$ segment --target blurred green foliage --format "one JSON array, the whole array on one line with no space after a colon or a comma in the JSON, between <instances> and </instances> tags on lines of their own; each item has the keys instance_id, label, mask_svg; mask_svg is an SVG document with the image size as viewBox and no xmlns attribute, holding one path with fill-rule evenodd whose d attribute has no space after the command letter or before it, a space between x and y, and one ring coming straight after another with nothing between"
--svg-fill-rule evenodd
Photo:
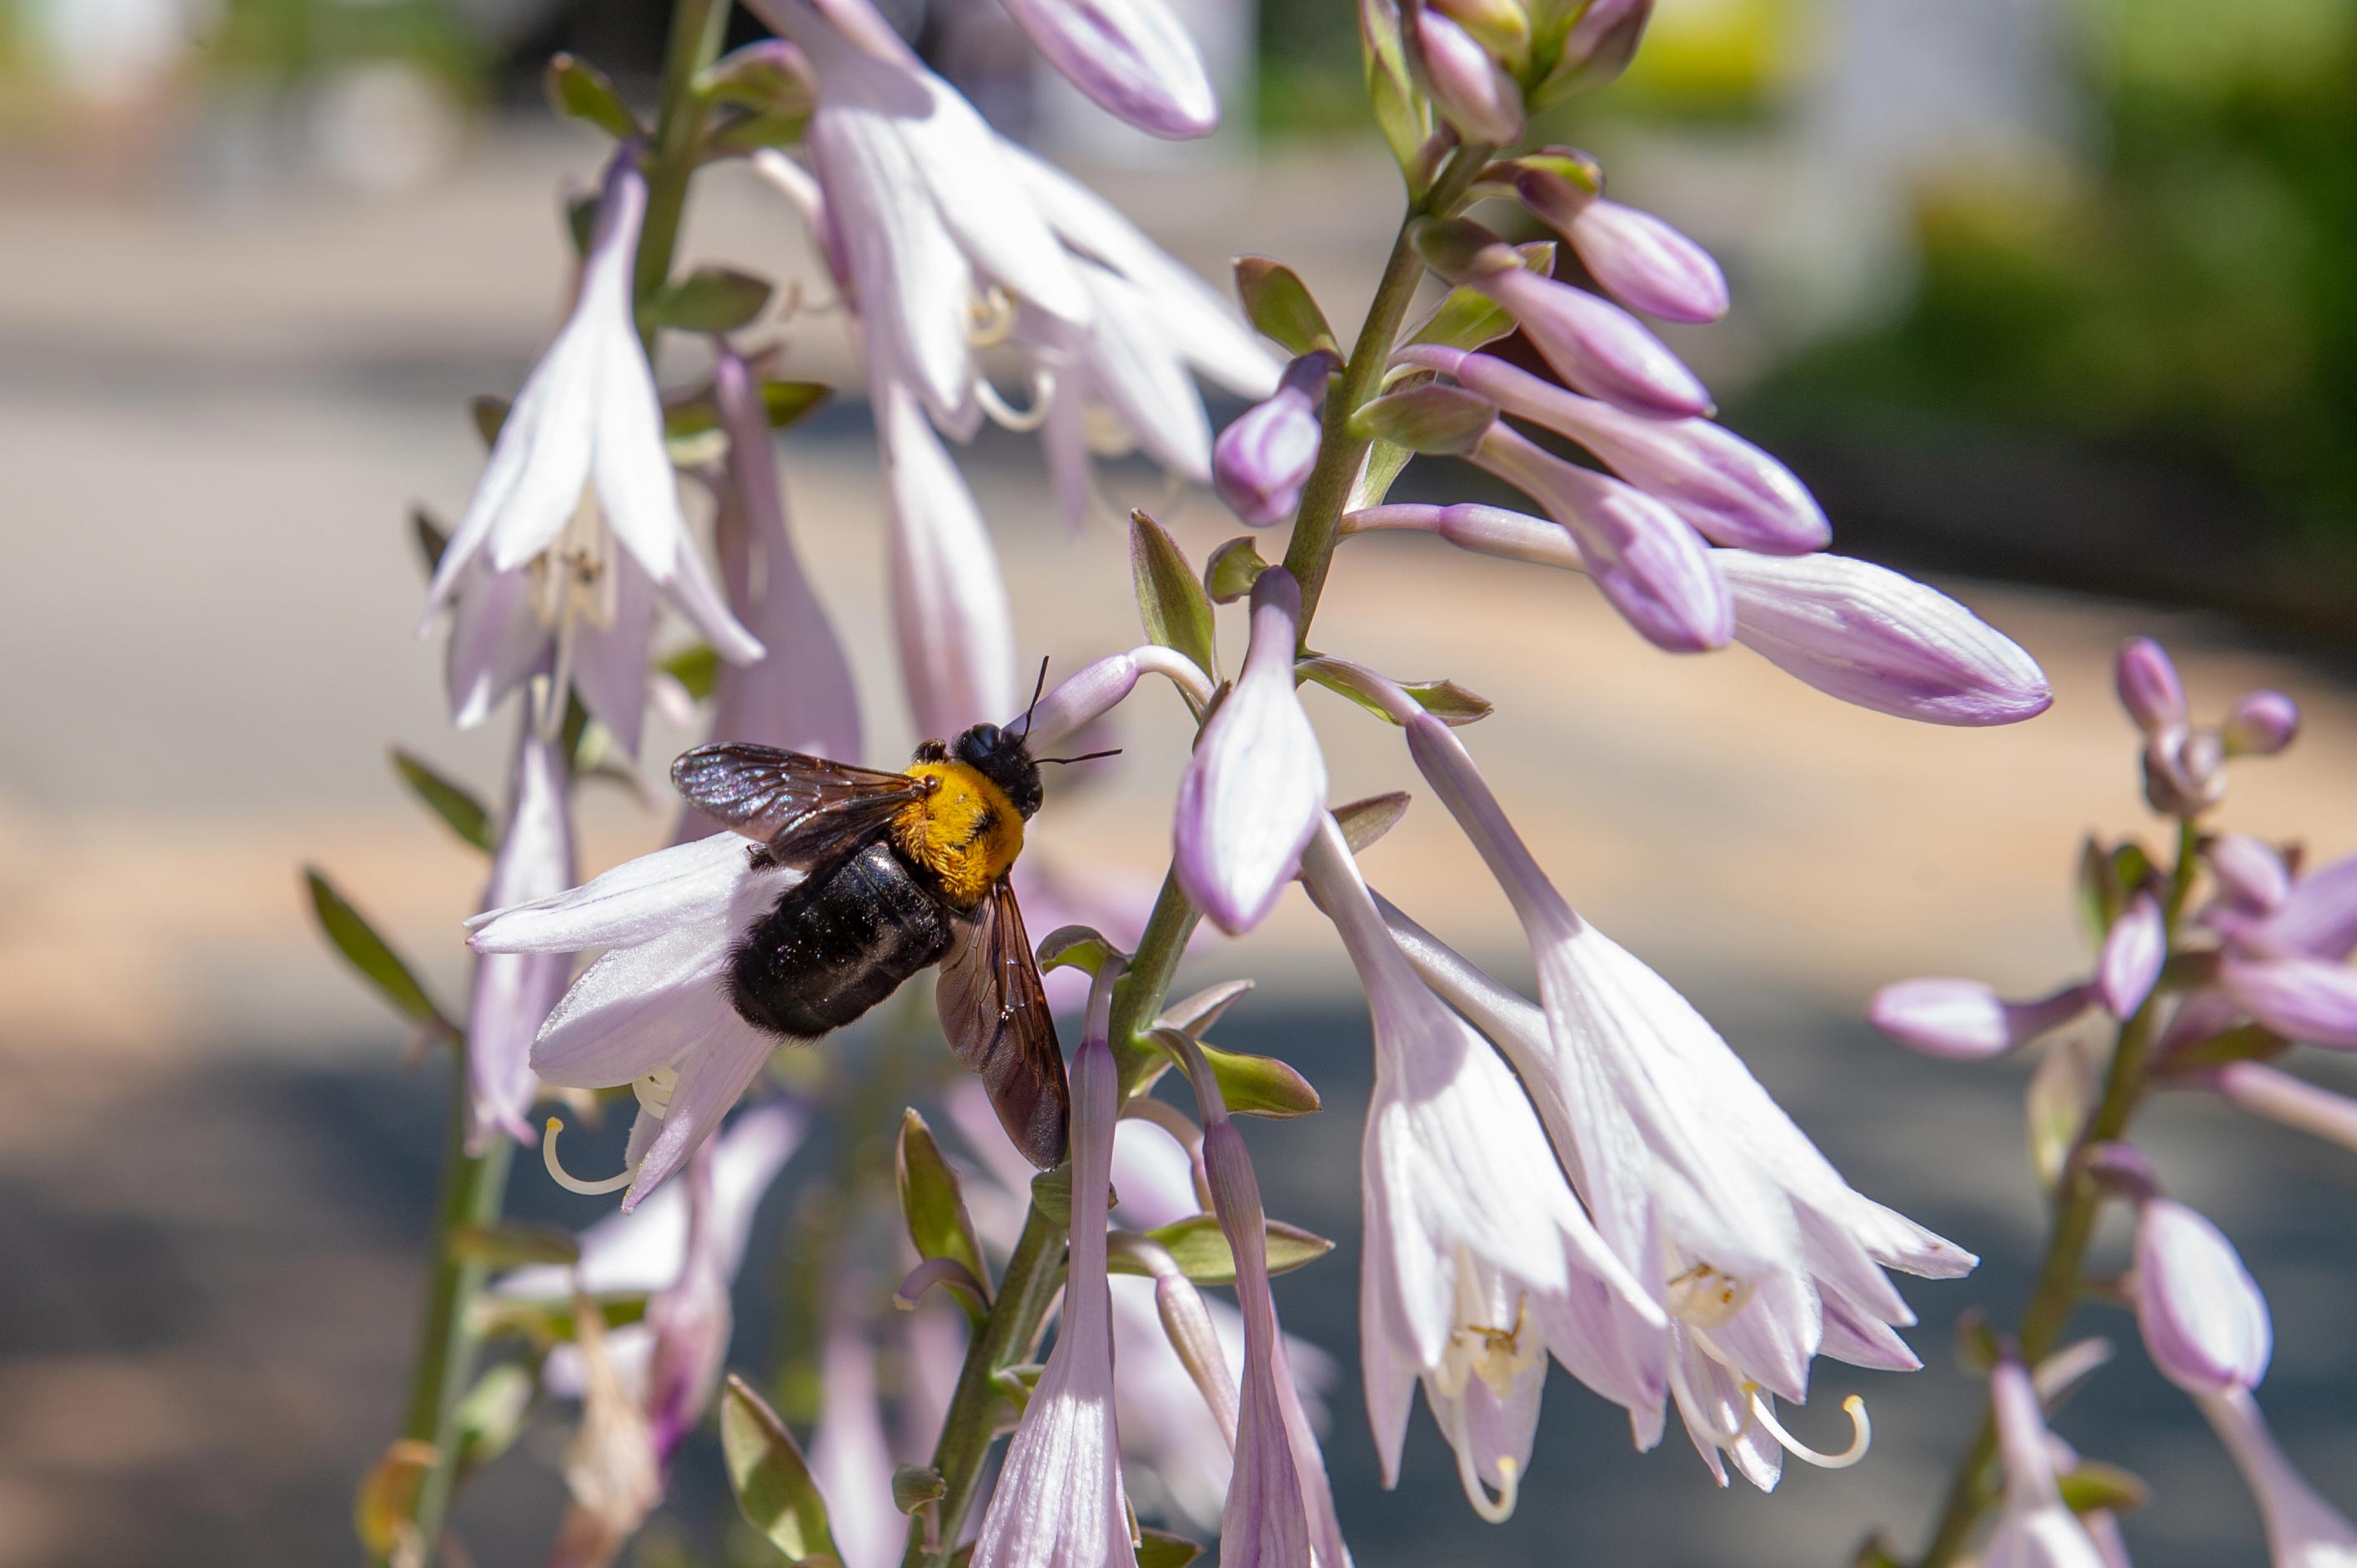
<instances>
[{"instance_id":1,"label":"blurred green foliage","mask_svg":"<svg viewBox=\"0 0 2357 1568\"><path fill-rule=\"evenodd\" d=\"M1954 179L1924 193L1919 210L1924 269L1911 304L1885 329L1817 350L1770 389L1834 410L1874 411L1878 422L1910 410L2147 453L2225 475L2262 499L2272 521L2317 539L2357 543L2357 0L2088 0L2075 40L2090 118L2086 164L2047 175Z\"/></svg>"},{"instance_id":2,"label":"blurred green foliage","mask_svg":"<svg viewBox=\"0 0 2357 1568\"><path fill-rule=\"evenodd\" d=\"M203 51L209 70L285 83L322 70L365 61L396 60L422 67L457 90L479 89L498 59L489 41L443 0L228 0Z\"/></svg>"}]
</instances>

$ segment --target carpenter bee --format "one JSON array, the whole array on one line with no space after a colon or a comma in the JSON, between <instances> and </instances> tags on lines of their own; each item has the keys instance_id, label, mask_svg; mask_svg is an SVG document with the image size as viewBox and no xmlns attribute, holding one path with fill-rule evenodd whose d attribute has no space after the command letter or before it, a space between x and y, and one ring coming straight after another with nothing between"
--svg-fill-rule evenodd
<instances>
[{"instance_id":1,"label":"carpenter bee","mask_svg":"<svg viewBox=\"0 0 2357 1568\"><path fill-rule=\"evenodd\" d=\"M876 770L753 744L708 744L679 757L671 769L675 787L698 810L753 840L752 862L806 873L745 936L730 956L726 983L734 1009L753 1026L790 1040L810 1041L855 1020L926 966L943 966L936 1001L946 1040L962 1063L983 1078L999 1118L1015 1144L1040 1169L1053 1168L1067 1154L1069 1095L1064 1061L1008 873L1022 849L1024 827L1044 800L1039 762L1028 751L1028 714L1022 732L980 723L951 741L924 741L906 773Z\"/></svg>"}]
</instances>

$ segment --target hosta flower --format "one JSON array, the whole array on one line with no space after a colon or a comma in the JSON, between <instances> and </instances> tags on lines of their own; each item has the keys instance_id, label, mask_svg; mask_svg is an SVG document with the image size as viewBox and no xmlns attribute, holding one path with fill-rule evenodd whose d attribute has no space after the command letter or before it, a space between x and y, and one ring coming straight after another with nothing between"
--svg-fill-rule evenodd
<instances>
[{"instance_id":1,"label":"hosta flower","mask_svg":"<svg viewBox=\"0 0 2357 1568\"><path fill-rule=\"evenodd\" d=\"M2139 1203L2135 1251L2134 1296L2138 1323L2147 1352L2164 1375L2192 1394L2214 1394L2255 1388L2265 1374L2273 1347L2271 1321L2266 1301L2231 1243L2205 1217L2176 1201L2154 1195Z\"/></svg>"},{"instance_id":2,"label":"hosta flower","mask_svg":"<svg viewBox=\"0 0 2357 1568\"><path fill-rule=\"evenodd\" d=\"M2315 1135L2357 1153L2357 1101L2298 1079L2263 1063L2238 1060L2220 1068L2201 1081L2241 1109Z\"/></svg>"},{"instance_id":3,"label":"hosta flower","mask_svg":"<svg viewBox=\"0 0 2357 1568\"><path fill-rule=\"evenodd\" d=\"M1171 139L1203 136L1217 127L1219 111L1216 97L1197 48L1178 18L1158 0L1011 0L1006 7L1049 63L1093 102L1143 131Z\"/></svg>"},{"instance_id":4,"label":"hosta flower","mask_svg":"<svg viewBox=\"0 0 2357 1568\"><path fill-rule=\"evenodd\" d=\"M2121 705L2140 728L2150 734L2185 724L2190 714L2181 680L2165 650L2153 639L2139 637L2125 641L2115 659L2115 684Z\"/></svg>"},{"instance_id":5,"label":"hosta flower","mask_svg":"<svg viewBox=\"0 0 2357 1568\"><path fill-rule=\"evenodd\" d=\"M2190 1046L2230 1026L2239 1013L2295 1041L2343 1047L2357 1047L2357 973L2346 961L2357 946L2357 857L2349 857L2293 879L2276 853L2254 840L2225 834L2211 849L2223 898L2198 918L2222 939L2213 987L2192 993L2169 1032L2171 1047Z\"/></svg>"},{"instance_id":6,"label":"hosta flower","mask_svg":"<svg viewBox=\"0 0 2357 1568\"><path fill-rule=\"evenodd\" d=\"M1523 96L1514 80L1493 60L1483 45L1437 7L1430 5L1413 5L1405 8L1409 24L1406 33L1422 83L1443 117L1467 140L1503 145L1520 139L1526 123Z\"/></svg>"},{"instance_id":7,"label":"hosta flower","mask_svg":"<svg viewBox=\"0 0 2357 1568\"><path fill-rule=\"evenodd\" d=\"M819 1352L821 1412L808 1455L813 1479L827 1500L829 1527L845 1568L888 1568L900 1558L904 1522L892 1501L893 1464L877 1390L875 1349L848 1303L837 1303Z\"/></svg>"},{"instance_id":8,"label":"hosta flower","mask_svg":"<svg viewBox=\"0 0 2357 1568\"><path fill-rule=\"evenodd\" d=\"M567 954L485 954L477 962L468 1019L466 1064L470 1084L466 1136L469 1149L479 1154L496 1130L528 1143L532 1136L525 1119L539 1089L527 1059L533 1038L570 981L572 963ZM553 896L575 882L576 869L567 765L559 747L528 714L522 724L506 818L483 903L490 910Z\"/></svg>"},{"instance_id":9,"label":"hosta flower","mask_svg":"<svg viewBox=\"0 0 2357 1568\"><path fill-rule=\"evenodd\" d=\"M2357 1568L2357 1526L2318 1493L2289 1463L2276 1442L2250 1392L2235 1389L2222 1394L2200 1397L2196 1402L2229 1452L2259 1508L2266 1537L2271 1568Z\"/></svg>"},{"instance_id":10,"label":"hosta flower","mask_svg":"<svg viewBox=\"0 0 2357 1568\"><path fill-rule=\"evenodd\" d=\"M1769 1399L1805 1400L1809 1361L1820 1352L1867 1366L1911 1370L1919 1363L1892 1330L1914 1320L1882 1271L1953 1278L1975 1264L1975 1257L1851 1188L1693 1007L1661 978L1578 916L1541 873L1452 731L1424 715L1404 714L1411 754L1516 908L1536 961L1543 1005L1537 1012L1428 940L1409 950L1440 993L1491 1033L1528 1085L1552 1140L1612 1249L1662 1299L1673 1316L1672 1379L1690 1431L1716 1472L1724 1448L1757 1484L1772 1484L1776 1456L1760 1434L1812 1462L1827 1462L1784 1434Z\"/></svg>"},{"instance_id":11,"label":"hosta flower","mask_svg":"<svg viewBox=\"0 0 2357 1568\"><path fill-rule=\"evenodd\" d=\"M1012 612L995 551L972 493L909 387L887 381L875 388L879 441L885 461L889 518L888 556L893 618L904 682L920 727L929 736L948 736L1016 704L1017 682Z\"/></svg>"},{"instance_id":12,"label":"hosta flower","mask_svg":"<svg viewBox=\"0 0 2357 1568\"><path fill-rule=\"evenodd\" d=\"M974 1549L973 1568L1059 1568L1135 1563L1122 1479L1114 1400L1114 1366L1104 1218L1110 1205L1112 1156L1118 1092L1117 1073L1107 1041L1112 973L1108 972L1092 990L1084 1037L1073 1061L1071 1079L1071 1218L1066 1285L1056 1342L1009 1446Z\"/></svg>"},{"instance_id":13,"label":"hosta flower","mask_svg":"<svg viewBox=\"0 0 2357 1568\"><path fill-rule=\"evenodd\" d=\"M2298 736L2300 721L2298 710L2293 699L2279 692L2263 690L2247 693L2237 701L2221 727L2227 756L2273 756L2286 749Z\"/></svg>"},{"instance_id":14,"label":"hosta flower","mask_svg":"<svg viewBox=\"0 0 2357 1568\"><path fill-rule=\"evenodd\" d=\"M2010 1359L1992 1369L1991 1392L2005 1480L2003 1510L1979 1559L1983 1568L2110 1568L2100 1547L2061 1497L2047 1428L2029 1371Z\"/></svg>"},{"instance_id":15,"label":"hosta flower","mask_svg":"<svg viewBox=\"0 0 2357 1568\"><path fill-rule=\"evenodd\" d=\"M1734 638L1798 679L1844 702L1921 722L1975 726L2019 722L2050 706L2051 691L2037 664L2018 647L1938 591L1873 564L1829 554L1774 558L1735 549L1710 553L1732 600ZM1393 504L1354 512L1345 519L1345 531L1412 530L1435 533L1463 549L1572 571L1589 569L1578 542L1550 521L1493 506Z\"/></svg>"},{"instance_id":16,"label":"hosta flower","mask_svg":"<svg viewBox=\"0 0 2357 1568\"><path fill-rule=\"evenodd\" d=\"M1299 587L1281 567L1263 572L1254 586L1251 640L1243 671L1198 739L1178 789L1174 868L1181 886L1215 922L1232 934L1249 929L1265 917L1298 865L1302 851L1323 817L1327 779L1322 755L1296 689L1294 667L1300 607Z\"/></svg>"},{"instance_id":17,"label":"hosta flower","mask_svg":"<svg viewBox=\"0 0 2357 1568\"><path fill-rule=\"evenodd\" d=\"M1375 1081L1362 1144L1363 1243L1360 1330L1368 1408L1386 1485L1394 1481L1416 1383L1457 1455L1468 1498L1488 1518L1511 1513L1527 1464L1548 1351L1583 1381L1634 1412L1659 1405L1663 1387L1659 1342L1666 1322L1650 1290L1609 1251L1564 1179L1523 1090L1483 1040L1411 972L1329 817L1303 855L1303 878L1341 937L1368 996L1375 1046Z\"/></svg>"},{"instance_id":18,"label":"hosta flower","mask_svg":"<svg viewBox=\"0 0 2357 1568\"><path fill-rule=\"evenodd\" d=\"M1296 359L1286 369L1276 392L1228 424L1214 444L1213 479L1221 498L1246 523L1262 527L1282 521L1296 510L1303 489L1315 466L1323 434L1318 410L1337 363L1332 353L1321 350Z\"/></svg>"},{"instance_id":19,"label":"hosta flower","mask_svg":"<svg viewBox=\"0 0 2357 1568\"><path fill-rule=\"evenodd\" d=\"M2096 996L2115 1018L2125 1019L2137 1012L2156 984L2168 954L2169 936L2159 902L2148 892L2139 892L2112 924L2099 955L2094 984Z\"/></svg>"},{"instance_id":20,"label":"hosta flower","mask_svg":"<svg viewBox=\"0 0 2357 1568\"><path fill-rule=\"evenodd\" d=\"M2201 846L2201 854L2225 907L2238 917L2263 918L2279 909L2289 896L2292 885L2289 871L2281 855L2266 843L2247 833L2225 832L2214 836Z\"/></svg>"},{"instance_id":21,"label":"hosta flower","mask_svg":"<svg viewBox=\"0 0 2357 1568\"><path fill-rule=\"evenodd\" d=\"M562 953L607 949L577 979L544 1026L531 1051L531 1066L547 1084L588 1089L630 1084L640 1100L623 1176L585 1190L608 1190L627 1185L622 1208L631 1209L673 1172L713 1131L765 1064L778 1042L743 1020L729 1001L723 973L736 945L801 874L752 864L749 842L731 832L662 850L623 864L562 895L479 918L469 945L485 953ZM544 1135L544 1151L555 1169L552 1133Z\"/></svg>"},{"instance_id":22,"label":"hosta flower","mask_svg":"<svg viewBox=\"0 0 2357 1568\"><path fill-rule=\"evenodd\" d=\"M1869 1021L1888 1036L1928 1055L1958 1060L1984 1059L2019 1047L2083 1013L2092 998L2086 984L2072 984L2046 998L2028 1003L2007 1002L1984 983L1964 979L1923 978L1896 983L1878 991L1868 1010Z\"/></svg>"},{"instance_id":23,"label":"hosta flower","mask_svg":"<svg viewBox=\"0 0 2357 1568\"><path fill-rule=\"evenodd\" d=\"M744 664L762 656L762 646L731 614L688 532L664 444L660 397L633 318L632 274L647 198L645 179L627 147L610 162L575 307L508 410L473 496L443 553L428 591L426 622L456 600L448 676L455 720L471 725L536 667L554 644L555 707L569 680L595 715L630 750L639 734L656 592L666 595L726 660Z\"/></svg>"}]
</instances>

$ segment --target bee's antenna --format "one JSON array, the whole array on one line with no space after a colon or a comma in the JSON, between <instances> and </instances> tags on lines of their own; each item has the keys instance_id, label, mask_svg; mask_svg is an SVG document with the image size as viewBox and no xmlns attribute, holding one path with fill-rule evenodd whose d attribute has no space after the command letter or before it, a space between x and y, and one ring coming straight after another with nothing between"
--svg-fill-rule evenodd
<instances>
[{"instance_id":1,"label":"bee's antenna","mask_svg":"<svg viewBox=\"0 0 2357 1568\"><path fill-rule=\"evenodd\" d=\"M1044 691L1044 683L1049 662L1049 657L1043 657L1034 695L1024 714L1022 738L1028 739L1031 727L1032 717L1039 701Z\"/></svg>"},{"instance_id":2,"label":"bee's antenna","mask_svg":"<svg viewBox=\"0 0 2357 1568\"><path fill-rule=\"evenodd\" d=\"M1112 748L1069 757L1049 757L1035 759L1041 763L1068 764L1121 755L1122 748Z\"/></svg>"}]
</instances>

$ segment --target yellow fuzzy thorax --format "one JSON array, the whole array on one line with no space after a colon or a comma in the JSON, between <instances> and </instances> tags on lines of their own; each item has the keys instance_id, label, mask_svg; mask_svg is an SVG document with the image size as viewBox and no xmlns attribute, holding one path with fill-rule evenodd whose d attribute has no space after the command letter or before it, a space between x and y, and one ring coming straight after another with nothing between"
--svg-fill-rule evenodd
<instances>
[{"instance_id":1,"label":"yellow fuzzy thorax","mask_svg":"<svg viewBox=\"0 0 2357 1568\"><path fill-rule=\"evenodd\" d=\"M1023 818L1003 790L985 774L962 761L920 762L906 770L910 777L936 781L932 791L901 808L891 822L894 843L903 855L934 874L942 896L962 909L973 909L1017 858L1023 844Z\"/></svg>"}]
</instances>

